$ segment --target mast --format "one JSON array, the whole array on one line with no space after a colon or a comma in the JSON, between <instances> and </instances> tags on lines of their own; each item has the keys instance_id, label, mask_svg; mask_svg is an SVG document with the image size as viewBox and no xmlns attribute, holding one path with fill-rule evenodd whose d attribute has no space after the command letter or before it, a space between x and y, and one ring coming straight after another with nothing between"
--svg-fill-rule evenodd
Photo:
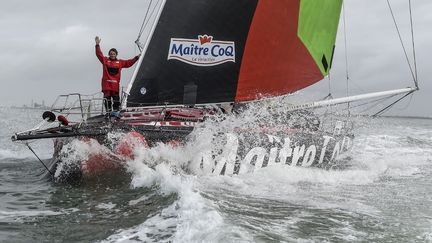
<instances>
[{"instance_id":1,"label":"mast","mask_svg":"<svg viewBox=\"0 0 432 243\"><path fill-rule=\"evenodd\" d=\"M124 109L126 108L128 97L130 95L130 91L135 80L137 76L139 68L140 67L142 63L148 48L150 41L152 38L158 22L161 15L163 9L167 0L160 0L162 1L157 13L157 15L151 29L150 33L147 37L144 47L134 71L133 75L130 81L126 90L126 95L122 102L121 108Z\"/></svg>"}]
</instances>

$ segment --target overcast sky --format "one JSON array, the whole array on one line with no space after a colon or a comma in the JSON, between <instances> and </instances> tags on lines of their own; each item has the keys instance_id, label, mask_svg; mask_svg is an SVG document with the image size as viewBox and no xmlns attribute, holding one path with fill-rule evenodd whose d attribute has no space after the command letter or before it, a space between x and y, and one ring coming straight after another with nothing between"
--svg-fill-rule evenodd
<instances>
[{"instance_id":1,"label":"overcast sky","mask_svg":"<svg viewBox=\"0 0 432 243\"><path fill-rule=\"evenodd\" d=\"M134 42L138 34L149 0L130 0L126 1L100 0L80 0L72 1L50 0L11 0L2 2L0 10L0 56L3 61L0 67L0 106L6 106L28 104L32 101L51 103L58 94L76 92L91 94L100 91L101 66L94 53L94 37L98 34L102 39L101 45L105 54L110 47L116 47L119 51L119 58L129 58L135 56L138 52ZM413 85L411 76L385 0L345 0L346 10L349 70L351 81L351 94L401 88ZM429 80L432 75L432 67L429 59L432 52L432 0L413 0L413 7L418 66L421 91L415 94L409 105L406 101L391 112L400 115L432 116L431 102L432 84ZM331 85L335 97L342 96L346 93L344 44L342 32L339 32ZM410 55L412 54L410 38L408 0L390 0ZM307 92L328 94L328 82L325 80L310 88ZM123 70L122 85L126 86L133 72L133 68Z\"/></svg>"}]
</instances>

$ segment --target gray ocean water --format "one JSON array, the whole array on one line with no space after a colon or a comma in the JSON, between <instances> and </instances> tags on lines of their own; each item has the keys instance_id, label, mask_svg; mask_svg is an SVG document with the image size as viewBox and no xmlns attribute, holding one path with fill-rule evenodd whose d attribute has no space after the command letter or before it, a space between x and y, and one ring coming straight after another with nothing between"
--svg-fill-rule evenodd
<instances>
[{"instance_id":1,"label":"gray ocean water","mask_svg":"<svg viewBox=\"0 0 432 243\"><path fill-rule=\"evenodd\" d=\"M236 176L198 176L173 169L176 162L184 160L191 154L199 152L197 147L183 150L162 145L145 152L135 160L128 163L130 175L107 178L78 185L56 184L43 177L43 168L24 144L10 142L12 132L27 129L40 121L40 111L0 108L0 206L0 242L432 242L432 120L423 119L390 118L368 119L357 122L354 147L342 160L349 166L336 170L328 170L283 166L276 166L261 169L252 174ZM43 159L50 158L52 151L52 141L42 141L31 144ZM148 163L157 165L149 168Z\"/></svg>"}]
</instances>

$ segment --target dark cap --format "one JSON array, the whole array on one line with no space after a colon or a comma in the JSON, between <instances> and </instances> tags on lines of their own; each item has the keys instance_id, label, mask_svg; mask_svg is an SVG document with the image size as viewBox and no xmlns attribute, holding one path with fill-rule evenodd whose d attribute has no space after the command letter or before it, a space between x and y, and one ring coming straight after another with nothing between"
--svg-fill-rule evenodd
<instances>
[{"instance_id":1,"label":"dark cap","mask_svg":"<svg viewBox=\"0 0 432 243\"><path fill-rule=\"evenodd\" d=\"M108 53L108 54L112 51L116 53L116 55L118 55L118 51L114 48L111 48Z\"/></svg>"}]
</instances>

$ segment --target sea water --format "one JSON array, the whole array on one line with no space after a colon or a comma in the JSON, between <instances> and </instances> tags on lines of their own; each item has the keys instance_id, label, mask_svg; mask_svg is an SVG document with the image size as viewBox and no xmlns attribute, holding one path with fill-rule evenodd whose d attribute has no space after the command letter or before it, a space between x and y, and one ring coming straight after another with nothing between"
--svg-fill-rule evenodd
<instances>
[{"instance_id":1,"label":"sea water","mask_svg":"<svg viewBox=\"0 0 432 243\"><path fill-rule=\"evenodd\" d=\"M27 129L40 121L41 111L0 108L0 224L0 242L432 242L432 120L400 118L361 119L356 123L354 147L342 160L347 166L337 169L328 170L277 165L257 170L252 174L228 176L196 175L185 168L190 160L206 146L211 146L208 141L201 141L181 147L174 147L162 144L150 149L137 151L135 159L127 162L128 175L74 185L54 183L43 176L44 168L24 144L11 142L10 137L14 132ZM53 151L51 140L30 143L41 159L49 159ZM229 123L241 122L227 119Z\"/></svg>"}]
</instances>

